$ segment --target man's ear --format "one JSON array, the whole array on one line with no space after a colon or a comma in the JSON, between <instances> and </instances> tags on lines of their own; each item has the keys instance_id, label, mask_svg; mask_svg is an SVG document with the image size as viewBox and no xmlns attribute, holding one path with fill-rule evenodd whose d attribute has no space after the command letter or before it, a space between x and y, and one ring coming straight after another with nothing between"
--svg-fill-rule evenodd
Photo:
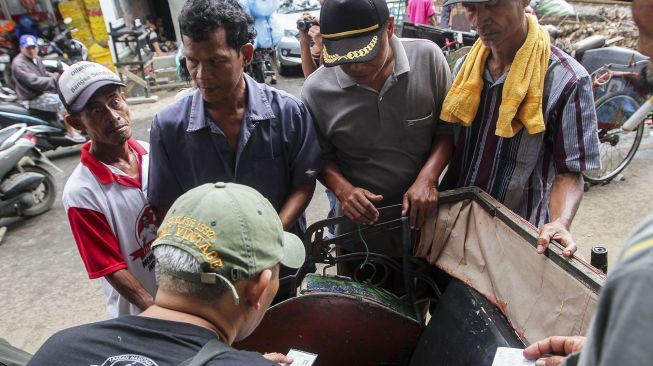
<instances>
[{"instance_id":1,"label":"man's ear","mask_svg":"<svg viewBox=\"0 0 653 366\"><path fill-rule=\"evenodd\" d=\"M260 302L262 297L266 290L270 285L272 281L272 272L270 269L266 269L257 276L249 280L246 289L245 288L247 300L246 301L248 305L254 307L257 311L261 306Z\"/></svg>"},{"instance_id":2,"label":"man's ear","mask_svg":"<svg viewBox=\"0 0 653 366\"><path fill-rule=\"evenodd\" d=\"M241 47L241 48L240 52L243 58L243 62L244 62L243 66L248 66L251 62L253 57L254 49L253 45L250 43L248 43Z\"/></svg>"},{"instance_id":3,"label":"man's ear","mask_svg":"<svg viewBox=\"0 0 653 366\"><path fill-rule=\"evenodd\" d=\"M387 31L388 39L391 39L392 36L394 31L394 16L392 15L390 15L387 21Z\"/></svg>"},{"instance_id":4,"label":"man's ear","mask_svg":"<svg viewBox=\"0 0 653 366\"><path fill-rule=\"evenodd\" d=\"M69 114L64 117L66 123L75 129L80 131L84 131L85 129L80 117L78 114Z\"/></svg>"}]
</instances>

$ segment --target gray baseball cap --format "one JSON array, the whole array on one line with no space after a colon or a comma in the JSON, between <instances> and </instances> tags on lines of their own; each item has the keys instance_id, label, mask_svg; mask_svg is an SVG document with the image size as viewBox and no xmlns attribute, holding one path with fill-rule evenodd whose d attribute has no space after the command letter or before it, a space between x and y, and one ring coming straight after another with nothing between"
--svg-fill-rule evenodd
<instances>
[{"instance_id":1,"label":"gray baseball cap","mask_svg":"<svg viewBox=\"0 0 653 366\"><path fill-rule=\"evenodd\" d=\"M108 85L126 86L116 74L104 66L97 63L85 61L81 61L74 64L64 71L58 80L58 92L61 100L69 112L81 112L97 90Z\"/></svg>"}]
</instances>

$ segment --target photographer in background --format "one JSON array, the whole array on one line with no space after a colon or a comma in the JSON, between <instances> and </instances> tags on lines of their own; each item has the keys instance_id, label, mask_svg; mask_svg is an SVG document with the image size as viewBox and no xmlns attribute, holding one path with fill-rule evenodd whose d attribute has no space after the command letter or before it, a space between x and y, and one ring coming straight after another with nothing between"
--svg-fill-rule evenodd
<instances>
[{"instance_id":1,"label":"photographer in background","mask_svg":"<svg viewBox=\"0 0 653 366\"><path fill-rule=\"evenodd\" d=\"M321 65L322 46L322 37L320 31L319 19L306 12L301 16L297 22L300 38L299 37L300 45L301 65L304 76L307 77ZM324 0L320 0L320 5L323 5Z\"/></svg>"}]
</instances>

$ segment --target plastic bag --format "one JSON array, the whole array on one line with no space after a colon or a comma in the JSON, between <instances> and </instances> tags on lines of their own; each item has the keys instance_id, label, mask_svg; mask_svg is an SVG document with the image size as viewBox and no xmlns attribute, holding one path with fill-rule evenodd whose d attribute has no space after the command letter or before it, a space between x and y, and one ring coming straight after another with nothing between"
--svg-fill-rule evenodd
<instances>
[{"instance_id":1,"label":"plastic bag","mask_svg":"<svg viewBox=\"0 0 653 366\"><path fill-rule=\"evenodd\" d=\"M573 6L564 0L531 0L530 6L535 9L536 15L541 18L548 16L572 16L576 14Z\"/></svg>"},{"instance_id":2,"label":"plastic bag","mask_svg":"<svg viewBox=\"0 0 653 366\"><path fill-rule=\"evenodd\" d=\"M255 19L254 27L257 35L254 44L254 48L273 48L280 41L284 34L283 28L280 23L275 12L275 14L269 17Z\"/></svg>"},{"instance_id":3,"label":"plastic bag","mask_svg":"<svg viewBox=\"0 0 653 366\"><path fill-rule=\"evenodd\" d=\"M248 4L249 8L249 13L256 19L264 17L269 17L276 13L279 6L279 0L249 0Z\"/></svg>"}]
</instances>

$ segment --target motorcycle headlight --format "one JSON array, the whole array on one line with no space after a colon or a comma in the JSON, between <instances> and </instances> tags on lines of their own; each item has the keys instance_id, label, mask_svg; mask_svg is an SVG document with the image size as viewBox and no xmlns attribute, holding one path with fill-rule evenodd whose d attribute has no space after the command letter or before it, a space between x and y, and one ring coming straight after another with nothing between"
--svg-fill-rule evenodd
<instances>
[{"instance_id":1,"label":"motorcycle headlight","mask_svg":"<svg viewBox=\"0 0 653 366\"><path fill-rule=\"evenodd\" d=\"M284 32L284 36L289 37L296 37L296 39L299 35L299 31L296 29L285 29Z\"/></svg>"}]
</instances>

